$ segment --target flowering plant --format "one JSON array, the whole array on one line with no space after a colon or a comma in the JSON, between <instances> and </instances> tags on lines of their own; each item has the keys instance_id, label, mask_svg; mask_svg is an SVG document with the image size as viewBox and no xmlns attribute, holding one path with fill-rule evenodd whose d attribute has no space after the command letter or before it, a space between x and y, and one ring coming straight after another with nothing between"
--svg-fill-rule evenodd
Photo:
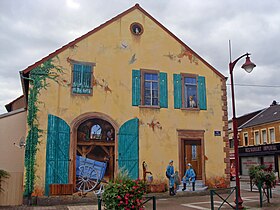
<instances>
[{"instance_id":1,"label":"flowering plant","mask_svg":"<svg viewBox=\"0 0 280 210\"><path fill-rule=\"evenodd\" d=\"M114 182L109 182L107 186L105 188L102 199L104 203L106 209L111 210L119 210L140 209L138 210L144 209L142 204L143 198L144 193L145 195L145 184L143 181L139 180L131 180L128 176L127 172L122 172L122 173L118 175Z\"/></svg>"},{"instance_id":2,"label":"flowering plant","mask_svg":"<svg viewBox=\"0 0 280 210\"><path fill-rule=\"evenodd\" d=\"M265 165L262 165L258 166L251 166L249 169L249 175L252 180L258 187L259 189L264 183L267 187L272 188L270 187L275 187L276 179L276 177L273 171L272 170L272 166L268 167L264 166Z\"/></svg>"}]
</instances>

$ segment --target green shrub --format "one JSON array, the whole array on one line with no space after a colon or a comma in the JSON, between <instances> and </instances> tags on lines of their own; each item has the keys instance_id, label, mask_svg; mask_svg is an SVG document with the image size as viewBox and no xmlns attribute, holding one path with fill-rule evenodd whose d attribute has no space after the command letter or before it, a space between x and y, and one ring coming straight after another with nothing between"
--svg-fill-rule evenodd
<instances>
[{"instance_id":1,"label":"green shrub","mask_svg":"<svg viewBox=\"0 0 280 210\"><path fill-rule=\"evenodd\" d=\"M109 182L107 186L106 185L105 190L102 196L103 201L106 209L111 210L118 210L139 209L143 209L143 197L145 193L145 189L146 187L144 182L140 180L131 180L128 176L127 172L123 172L118 174L116 178L113 182Z\"/></svg>"},{"instance_id":2,"label":"green shrub","mask_svg":"<svg viewBox=\"0 0 280 210\"><path fill-rule=\"evenodd\" d=\"M259 166L251 166L249 169L249 175L253 182L260 188L264 183L267 187L271 187L270 188L275 186L275 183L276 177L274 173L271 169L266 167L267 166L261 165Z\"/></svg>"},{"instance_id":3,"label":"green shrub","mask_svg":"<svg viewBox=\"0 0 280 210\"><path fill-rule=\"evenodd\" d=\"M259 165L255 166L251 166L249 169L249 175L251 179L254 179L256 177L256 173L261 170L265 170L263 169L267 168L263 165Z\"/></svg>"}]
</instances>

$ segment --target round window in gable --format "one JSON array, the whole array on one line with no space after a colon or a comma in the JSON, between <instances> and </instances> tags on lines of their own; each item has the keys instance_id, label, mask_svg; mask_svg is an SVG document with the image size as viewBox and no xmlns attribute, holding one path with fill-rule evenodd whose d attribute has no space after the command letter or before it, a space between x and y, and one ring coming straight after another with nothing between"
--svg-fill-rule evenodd
<instances>
[{"instance_id":1,"label":"round window in gable","mask_svg":"<svg viewBox=\"0 0 280 210\"><path fill-rule=\"evenodd\" d=\"M143 32L143 26L139 23L135 23L137 22L133 23L132 23L130 27L131 32L135 35L137 35L137 36L142 34Z\"/></svg>"}]
</instances>

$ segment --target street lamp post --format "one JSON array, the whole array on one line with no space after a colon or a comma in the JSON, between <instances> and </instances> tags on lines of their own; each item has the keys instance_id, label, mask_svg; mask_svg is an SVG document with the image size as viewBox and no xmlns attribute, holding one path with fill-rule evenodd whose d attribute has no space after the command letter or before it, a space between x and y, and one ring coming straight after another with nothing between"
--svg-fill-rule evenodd
<instances>
[{"instance_id":1,"label":"street lamp post","mask_svg":"<svg viewBox=\"0 0 280 210\"><path fill-rule=\"evenodd\" d=\"M238 209L243 209L242 205L243 201L240 194L240 188L239 169L239 158L238 149L237 128L237 124L235 108L235 98L234 91L233 74L233 70L236 63L242 58L246 56L246 61L242 66L243 70L244 68L246 72L250 73L256 65L250 61L249 53L245 53L247 54L242 55L232 62L233 61L230 61L229 66L230 76L231 82L232 102L232 112L233 116L232 120L233 124L233 129L234 147L235 167L236 181L236 185L238 193L238 196L236 201L235 201L237 206L238 204Z\"/></svg>"}]
</instances>

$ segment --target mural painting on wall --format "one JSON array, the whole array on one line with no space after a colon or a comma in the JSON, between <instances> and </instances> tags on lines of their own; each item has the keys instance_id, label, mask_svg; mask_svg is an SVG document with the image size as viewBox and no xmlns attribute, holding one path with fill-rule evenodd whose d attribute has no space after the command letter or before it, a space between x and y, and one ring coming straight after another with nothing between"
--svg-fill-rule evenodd
<instances>
[{"instance_id":1,"label":"mural painting on wall","mask_svg":"<svg viewBox=\"0 0 280 210\"><path fill-rule=\"evenodd\" d=\"M28 128L28 132L26 140L25 157L25 189L24 194L30 198L31 195L34 191L35 171L36 157L36 153L38 149L37 146L39 142L39 139L43 130L39 129L39 125L37 117L39 111L39 104L41 103L38 99L39 94L42 89L47 89L48 85L49 85L48 81L51 80L56 82L62 85L61 82L62 80L59 75L63 73L63 69L54 65L53 62L59 62L59 59L56 57L46 61L32 70L29 75L29 77L24 77L22 78L29 81L28 108L27 122Z\"/></svg>"},{"instance_id":2,"label":"mural painting on wall","mask_svg":"<svg viewBox=\"0 0 280 210\"><path fill-rule=\"evenodd\" d=\"M84 122L78 127L77 134L77 157L80 156L95 161L106 162L108 170L107 169L104 176L112 180L113 176L114 170L115 138L115 131L112 125L108 122L102 119L94 118L95 119L90 119Z\"/></svg>"},{"instance_id":3,"label":"mural painting on wall","mask_svg":"<svg viewBox=\"0 0 280 210\"><path fill-rule=\"evenodd\" d=\"M104 79L98 79L95 77L93 77L92 85L96 87L101 87L106 93L108 92L112 93L112 89L109 86L106 80ZM70 63L70 64L75 62L74 60L69 57L67 57L67 62ZM64 83L69 86L72 84L67 81L67 80L63 80Z\"/></svg>"},{"instance_id":4,"label":"mural painting on wall","mask_svg":"<svg viewBox=\"0 0 280 210\"><path fill-rule=\"evenodd\" d=\"M114 130L111 124L103 120L99 119L92 119L94 120L89 120L81 124L78 129L78 141L93 141L97 140L104 141L114 141Z\"/></svg>"},{"instance_id":5,"label":"mural painting on wall","mask_svg":"<svg viewBox=\"0 0 280 210\"><path fill-rule=\"evenodd\" d=\"M112 90L109 86L107 82L103 79L102 79L99 81L95 76L93 79L93 86L99 87L98 86L102 88L106 93L108 92L112 93Z\"/></svg>"},{"instance_id":6,"label":"mural painting on wall","mask_svg":"<svg viewBox=\"0 0 280 210\"><path fill-rule=\"evenodd\" d=\"M162 130L162 126L161 126L160 122L153 119L150 123L147 123L147 125L151 128L152 128L153 131L155 131L155 127L156 128L160 130Z\"/></svg>"},{"instance_id":7,"label":"mural painting on wall","mask_svg":"<svg viewBox=\"0 0 280 210\"><path fill-rule=\"evenodd\" d=\"M170 52L167 54L163 56L170 58L169 59L173 61L178 61L176 62L181 63L181 60L185 57L187 57L190 63L194 63L194 64L198 65L198 59L196 57L191 51L186 49L186 48L182 46L181 51L179 54L171 53Z\"/></svg>"},{"instance_id":8,"label":"mural painting on wall","mask_svg":"<svg viewBox=\"0 0 280 210\"><path fill-rule=\"evenodd\" d=\"M135 53L134 53L129 61L129 64L132 64L137 60L136 55Z\"/></svg>"},{"instance_id":9,"label":"mural painting on wall","mask_svg":"<svg viewBox=\"0 0 280 210\"><path fill-rule=\"evenodd\" d=\"M122 41L120 45L121 49L127 49L128 47L128 45L126 41Z\"/></svg>"}]
</instances>

